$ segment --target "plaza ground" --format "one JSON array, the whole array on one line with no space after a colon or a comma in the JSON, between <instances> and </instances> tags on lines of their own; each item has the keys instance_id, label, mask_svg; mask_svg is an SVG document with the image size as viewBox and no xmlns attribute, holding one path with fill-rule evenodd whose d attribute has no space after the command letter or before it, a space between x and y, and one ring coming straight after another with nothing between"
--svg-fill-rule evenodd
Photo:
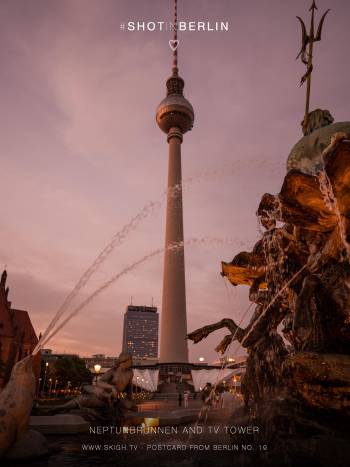
<instances>
[{"instance_id":1,"label":"plaza ground","mask_svg":"<svg viewBox=\"0 0 350 467\"><path fill-rule=\"evenodd\" d=\"M116 465L124 467L136 465L149 466L200 466L213 465L217 467L226 466L234 464L240 465L244 457L257 455L260 448L254 444L252 434L242 434L240 443L233 444L227 427L233 426L232 411L240 406L238 399L230 410L211 408L205 420L198 421L196 417L193 422L181 425L174 426L172 433L145 434L138 432L132 433L100 435L90 433L62 435L46 435L51 451L51 456L41 460L26 461L25 465L29 467L70 467L109 466ZM192 400L188 409L179 408L175 401L149 401L142 404L140 414L150 414L154 416L165 417L175 412L188 413L199 413L201 406L201 400ZM12 462L6 466L16 467L24 464Z\"/></svg>"}]
</instances>

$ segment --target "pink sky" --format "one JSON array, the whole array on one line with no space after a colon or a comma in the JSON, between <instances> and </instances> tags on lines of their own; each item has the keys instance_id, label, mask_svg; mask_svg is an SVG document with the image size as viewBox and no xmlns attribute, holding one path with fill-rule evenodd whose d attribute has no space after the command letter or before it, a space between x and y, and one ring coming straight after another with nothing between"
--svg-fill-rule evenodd
<instances>
[{"instance_id":1,"label":"pink sky","mask_svg":"<svg viewBox=\"0 0 350 467\"><path fill-rule=\"evenodd\" d=\"M28 309L37 333L43 331L59 306L83 273L114 234L139 212L147 201L159 199L166 188L167 172L167 142L155 122L155 108L165 95L165 82L170 73L171 53L168 43L170 33L130 32L119 30L119 23L131 20L171 20L171 1L159 0L2 0L0 7L1 101L1 171L0 264L8 268L11 299L14 307ZM179 60L180 74L185 80L185 94L195 109L194 130L185 136L183 146L183 177L195 179L184 186L184 215L185 237L217 237L235 240L220 245L208 244L186 248L188 331L226 316L238 320L247 307L247 288L226 287L220 274L220 260L228 261L244 247L251 248L259 235L255 212L263 192L279 192L285 170L285 161L292 146L301 136L305 89L298 86L305 67L295 60L302 38L295 15L306 18L311 1L249 0L179 0L179 19L229 22L230 32L180 32ZM121 349L123 315L132 295L134 304L161 304L162 256L150 260L117 282L73 319L48 345L56 351L76 352L85 355L97 353L118 354ZM348 58L350 2L343 0L318 0L318 16L328 7L333 8L325 24L323 41L316 45L311 107L329 108L337 121L348 120L348 87L350 68ZM144 221L110 257L77 298L76 305L102 283L145 254L164 245L165 207ZM203 355L209 362L217 357L213 349L225 332L218 332L202 343L189 346L192 361Z\"/></svg>"}]
</instances>

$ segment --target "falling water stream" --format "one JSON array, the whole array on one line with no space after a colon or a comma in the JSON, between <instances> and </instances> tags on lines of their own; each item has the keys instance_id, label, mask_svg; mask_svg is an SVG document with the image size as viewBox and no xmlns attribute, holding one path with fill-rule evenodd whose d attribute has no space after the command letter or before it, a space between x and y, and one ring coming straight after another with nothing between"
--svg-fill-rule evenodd
<instances>
[{"instance_id":1,"label":"falling water stream","mask_svg":"<svg viewBox=\"0 0 350 467\"><path fill-rule=\"evenodd\" d=\"M276 284L275 278L282 275L278 269L282 267L285 254L278 241L273 234L264 233L263 245L265 260L267 266L267 282ZM350 246L346 238L346 228L344 216L342 217L338 204L331 182L325 170L322 170L317 176L319 182L320 190L323 196L326 205L330 210L336 214L339 223L341 239L346 249L348 259L350 259ZM235 353L239 346L244 344L259 323L271 307L276 301L291 284L303 271L308 266L306 264L301 268L282 286L277 283L279 290L263 310L259 317L256 319L247 333L244 337L241 343L237 343ZM197 426L202 416L205 410L204 426L207 422L208 413L210 406L203 405L196 422ZM218 382L220 379L218 374L217 380L210 393L209 398L214 396ZM231 346L234 341L238 328L232 338L231 342L225 352L226 355L229 351ZM246 310L239 323L241 323L253 304L252 302L250 307ZM277 264L273 257L277 247L278 251L278 257ZM225 369L227 362L225 359L220 369ZM274 220L276 216L271 216ZM273 267L270 266L273 262Z\"/></svg>"},{"instance_id":2,"label":"falling water stream","mask_svg":"<svg viewBox=\"0 0 350 467\"><path fill-rule=\"evenodd\" d=\"M157 249L138 260L126 267L119 273L114 276L97 289L91 294L79 305L72 311L68 315L50 334L46 335L46 338L42 340L41 345L38 350L43 346L50 340L75 316L84 308L95 298L111 285L123 276L130 272L138 266L148 260L160 254L164 249ZM49 331L54 327L51 325Z\"/></svg>"},{"instance_id":3,"label":"falling water stream","mask_svg":"<svg viewBox=\"0 0 350 467\"><path fill-rule=\"evenodd\" d=\"M327 207L330 211L334 212L337 218L339 225L340 236L343 244L346 250L347 256L347 260L350 261L350 245L347 239L346 230L345 217L341 214L336 196L335 196L332 184L325 169L324 169L318 173L317 177L319 184L320 190L324 200Z\"/></svg>"},{"instance_id":4,"label":"falling water stream","mask_svg":"<svg viewBox=\"0 0 350 467\"><path fill-rule=\"evenodd\" d=\"M212 400L214 398L216 391L218 385L221 380L221 373L226 367L228 363L227 358L223 358L222 363L216 378L215 384L214 384L208 397L209 400ZM251 302L242 315L236 330L233 335L230 343L226 349L223 355L224 357L229 354L229 352L234 341L239 328L253 305ZM195 427L197 427L201 420L204 414L204 426L206 426L209 413L210 405L203 405L199 412L197 419L195 423ZM238 344L233 354L234 355L240 344ZM192 436L192 432L189 436L188 440L189 442Z\"/></svg>"},{"instance_id":5,"label":"falling water stream","mask_svg":"<svg viewBox=\"0 0 350 467\"><path fill-rule=\"evenodd\" d=\"M188 185L192 185L197 182L201 183L203 180L226 176L237 172L238 168L249 165L249 161L237 161L233 164L229 162L220 167L201 172L193 176L183 180L182 184L175 185L164 192L160 200L154 201L149 201L136 216L131 219L120 231L115 234L107 245L99 254L93 262L83 274L71 291L66 297L41 337L37 345L34 350L34 354L42 347L44 342L47 342L47 336L66 311L71 303L100 267L112 253L116 247L120 246L130 233L136 230L142 222L154 212L159 211L167 195L176 197L181 189L183 184ZM260 161L264 167L267 162Z\"/></svg>"},{"instance_id":6,"label":"falling water stream","mask_svg":"<svg viewBox=\"0 0 350 467\"><path fill-rule=\"evenodd\" d=\"M267 312L276 301L281 295L289 286L303 271L308 265L306 264L296 272L275 295L253 324L249 331L248 332L244 337L241 343L241 345L243 345L252 332L256 327L261 320L266 314Z\"/></svg>"},{"instance_id":7,"label":"falling water stream","mask_svg":"<svg viewBox=\"0 0 350 467\"><path fill-rule=\"evenodd\" d=\"M55 323L53 319L48 327L48 332L45 333L45 338L42 338L36 349L34 349L33 354L35 354L50 340L75 316L93 300L109 287L116 282L122 277L133 270L141 264L158 255L164 252L165 248L160 248L144 256L126 267L121 271L99 287L92 293L79 305L72 311L68 315L54 330L54 327L58 322L57 313L55 316ZM245 243L239 240L211 237L204 237L202 238L195 238L189 239L184 242L175 243L169 246L168 250L175 252L181 251L185 245L222 244L233 244L243 246ZM60 317L62 317L62 312Z\"/></svg>"},{"instance_id":8,"label":"falling water stream","mask_svg":"<svg viewBox=\"0 0 350 467\"><path fill-rule=\"evenodd\" d=\"M268 310L282 293L286 290L295 279L300 275L307 265L305 265L295 273L290 280L286 282L282 288L278 292L267 305L263 311L253 324L249 331L240 343L238 342L232 354L235 355L238 350L239 346L243 346L244 343L256 326L266 314ZM198 426L204 414L203 426L206 426L210 408L210 405L203 404L202 408L201 408L194 426L196 427ZM253 301L243 313L236 330L234 334L230 343L225 351L224 355L228 355L231 347L234 341L239 328L253 305ZM218 384L220 380L220 374L226 367L228 363L227 359L225 358L222 364L215 383L208 397L211 401L215 394ZM191 441L192 434L190 434L187 443Z\"/></svg>"},{"instance_id":9,"label":"falling water stream","mask_svg":"<svg viewBox=\"0 0 350 467\"><path fill-rule=\"evenodd\" d=\"M55 325L64 313L70 304L80 291L87 283L91 277L106 260L116 247L122 244L128 235L137 228L140 223L153 212L160 208L161 204L159 201L153 202L152 201L147 203L137 215L117 233L113 236L111 240L103 250L99 254L91 265L83 274L72 290L67 296L53 318L49 325L44 332L34 351L34 355L47 339L46 339L50 331Z\"/></svg>"}]
</instances>

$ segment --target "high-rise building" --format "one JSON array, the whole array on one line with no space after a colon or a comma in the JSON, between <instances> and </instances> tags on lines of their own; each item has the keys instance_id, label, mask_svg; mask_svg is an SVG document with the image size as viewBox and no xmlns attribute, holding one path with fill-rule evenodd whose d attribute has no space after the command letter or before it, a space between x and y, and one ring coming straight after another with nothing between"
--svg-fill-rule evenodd
<instances>
[{"instance_id":1,"label":"high-rise building","mask_svg":"<svg viewBox=\"0 0 350 467\"><path fill-rule=\"evenodd\" d=\"M123 342L123 352L130 353L133 357L140 358L157 358L158 354L159 316L156 307L140 306L129 305L124 315Z\"/></svg>"},{"instance_id":2,"label":"high-rise building","mask_svg":"<svg viewBox=\"0 0 350 467\"><path fill-rule=\"evenodd\" d=\"M167 95L159 105L156 114L156 121L161 130L167 134L167 140L169 148L168 187L166 217L166 231L164 261L163 288L161 318L160 362L166 363L171 362L188 363L188 350L186 338L187 331L186 310L185 276L184 243L182 195L181 146L183 139L183 134L192 129L194 120L194 113L191 103L183 96L184 80L179 76L178 65L178 48L179 44L177 36L177 1L173 0L175 4L174 27L174 36L170 44L173 50L173 61L172 74L166 83Z\"/></svg>"}]
</instances>

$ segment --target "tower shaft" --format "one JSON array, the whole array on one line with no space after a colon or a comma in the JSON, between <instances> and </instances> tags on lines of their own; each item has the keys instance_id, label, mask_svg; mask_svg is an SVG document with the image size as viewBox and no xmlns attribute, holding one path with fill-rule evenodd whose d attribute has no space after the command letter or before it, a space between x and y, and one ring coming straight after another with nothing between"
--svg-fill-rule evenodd
<instances>
[{"instance_id":1,"label":"tower shaft","mask_svg":"<svg viewBox=\"0 0 350 467\"><path fill-rule=\"evenodd\" d=\"M166 219L166 232L164 262L161 326L160 363L188 363L186 308L184 245L181 161L181 146L184 134L192 129L194 120L194 113L192 105L183 95L184 81L179 75L177 46L173 51L173 60L172 73L166 83L167 95L158 106L156 114L156 120L159 127L166 134L169 148L168 187ZM178 46L177 35L177 0L174 0L174 40ZM176 245L176 249L170 248Z\"/></svg>"},{"instance_id":2,"label":"tower shaft","mask_svg":"<svg viewBox=\"0 0 350 467\"><path fill-rule=\"evenodd\" d=\"M188 352L186 336L187 332L185 276L183 218L181 160L181 153L182 133L179 128L171 127L168 133L169 155L168 178L168 188L166 218L166 230L164 264L161 328L160 362L188 362ZM176 251L168 248L173 244L177 244Z\"/></svg>"}]
</instances>

